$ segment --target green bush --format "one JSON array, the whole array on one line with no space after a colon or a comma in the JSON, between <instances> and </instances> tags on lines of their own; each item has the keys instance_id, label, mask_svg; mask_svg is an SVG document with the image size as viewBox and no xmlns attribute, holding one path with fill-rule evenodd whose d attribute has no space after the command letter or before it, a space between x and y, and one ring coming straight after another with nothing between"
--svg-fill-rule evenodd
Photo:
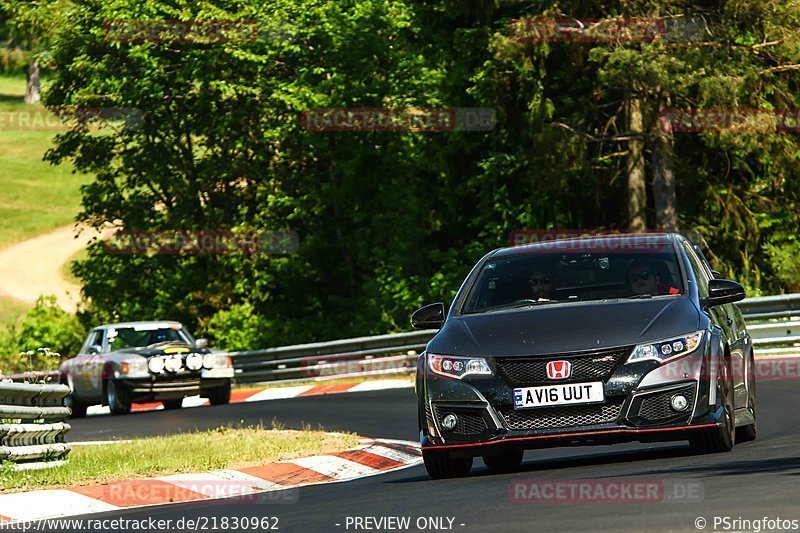
<instances>
[{"instance_id":1,"label":"green bush","mask_svg":"<svg viewBox=\"0 0 800 533\"><path fill-rule=\"evenodd\" d=\"M84 329L76 317L62 310L57 304L55 296L46 296L38 299L33 309L27 313L19 326L12 326L4 335L0 336L0 369L6 374L37 370L41 371L53 369L58 366L51 353L59 353L63 357L76 354L84 338Z\"/></svg>"},{"instance_id":2,"label":"green bush","mask_svg":"<svg viewBox=\"0 0 800 533\"><path fill-rule=\"evenodd\" d=\"M232 351L262 348L267 345L267 335L270 328L267 320L257 314L250 303L236 304L227 310L219 310L210 320L206 329L215 347Z\"/></svg>"},{"instance_id":3,"label":"green bush","mask_svg":"<svg viewBox=\"0 0 800 533\"><path fill-rule=\"evenodd\" d=\"M791 241L780 245L770 244L765 245L770 264L782 286L787 292L791 293L800 292L800 242Z\"/></svg>"}]
</instances>

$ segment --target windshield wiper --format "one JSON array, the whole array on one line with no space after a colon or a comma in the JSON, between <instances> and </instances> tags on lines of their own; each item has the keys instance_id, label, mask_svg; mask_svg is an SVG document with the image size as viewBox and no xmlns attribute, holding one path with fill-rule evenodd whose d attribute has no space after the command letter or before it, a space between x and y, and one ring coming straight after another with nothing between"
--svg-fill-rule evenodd
<instances>
[{"instance_id":1,"label":"windshield wiper","mask_svg":"<svg viewBox=\"0 0 800 533\"><path fill-rule=\"evenodd\" d=\"M624 298L625 299L648 299L654 297L650 294L646 293L647 294L642 294L629 296Z\"/></svg>"},{"instance_id":2,"label":"windshield wiper","mask_svg":"<svg viewBox=\"0 0 800 533\"><path fill-rule=\"evenodd\" d=\"M504 304L499 306L487 308L480 311L478 313L492 312L513 309L524 308L547 304L558 303L562 302L564 300L543 300L535 301L531 300L531 301L520 302L516 302L508 304Z\"/></svg>"}]
</instances>

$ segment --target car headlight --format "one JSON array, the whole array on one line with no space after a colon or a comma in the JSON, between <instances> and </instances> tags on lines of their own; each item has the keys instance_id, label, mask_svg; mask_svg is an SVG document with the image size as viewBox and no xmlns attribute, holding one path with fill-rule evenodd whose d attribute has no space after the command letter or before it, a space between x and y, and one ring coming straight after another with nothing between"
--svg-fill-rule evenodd
<instances>
[{"instance_id":1,"label":"car headlight","mask_svg":"<svg viewBox=\"0 0 800 533\"><path fill-rule=\"evenodd\" d=\"M209 369L216 368L224 368L232 366L232 360L230 356L226 353L208 353L203 356L203 368Z\"/></svg>"},{"instance_id":2,"label":"car headlight","mask_svg":"<svg viewBox=\"0 0 800 533\"><path fill-rule=\"evenodd\" d=\"M698 348L701 344L703 337L704 331L698 331L683 336L664 340L646 344L637 345L632 352L627 361L628 363L637 361L648 360L654 360L662 363L671 359L689 354Z\"/></svg>"},{"instance_id":3,"label":"car headlight","mask_svg":"<svg viewBox=\"0 0 800 533\"><path fill-rule=\"evenodd\" d=\"M130 375L147 374L148 370L147 362L143 359L134 360L125 362L120 364L120 368L121 374L126 375Z\"/></svg>"},{"instance_id":4,"label":"car headlight","mask_svg":"<svg viewBox=\"0 0 800 533\"><path fill-rule=\"evenodd\" d=\"M470 357L446 356L442 355L428 354L427 357L429 368L435 373L445 376L460 379L466 376L475 375L492 375L492 372L487 362L484 358Z\"/></svg>"},{"instance_id":5,"label":"car headlight","mask_svg":"<svg viewBox=\"0 0 800 533\"><path fill-rule=\"evenodd\" d=\"M154 356L148 359L148 367L151 372L155 374L158 374L164 371L164 361L162 357Z\"/></svg>"}]
</instances>

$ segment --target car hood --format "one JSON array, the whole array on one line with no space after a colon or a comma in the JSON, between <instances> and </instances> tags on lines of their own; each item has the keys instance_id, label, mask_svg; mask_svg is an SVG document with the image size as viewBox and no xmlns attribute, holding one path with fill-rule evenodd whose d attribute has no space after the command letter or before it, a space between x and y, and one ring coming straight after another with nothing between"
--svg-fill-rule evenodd
<instances>
[{"instance_id":1,"label":"car hood","mask_svg":"<svg viewBox=\"0 0 800 533\"><path fill-rule=\"evenodd\" d=\"M198 353L202 354L209 353L209 349L202 349L195 346L181 343L167 345L150 348L146 347L136 348L128 348L115 351L111 354L122 356L140 356L148 358L153 356L174 355L180 355L184 356L189 353Z\"/></svg>"},{"instance_id":2,"label":"car hood","mask_svg":"<svg viewBox=\"0 0 800 533\"><path fill-rule=\"evenodd\" d=\"M563 303L547 304L527 309L454 316L448 319L444 327L428 344L427 351L434 353L476 356L523 356L552 354L627 346L676 336L700 329L699 311L689 297L645 299L567 304Z\"/></svg>"}]
</instances>

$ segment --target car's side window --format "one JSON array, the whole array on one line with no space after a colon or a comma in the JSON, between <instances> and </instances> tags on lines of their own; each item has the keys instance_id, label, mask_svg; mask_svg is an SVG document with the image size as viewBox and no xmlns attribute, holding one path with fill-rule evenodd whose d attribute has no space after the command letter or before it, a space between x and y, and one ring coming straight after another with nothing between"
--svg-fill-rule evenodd
<instances>
[{"instance_id":1,"label":"car's side window","mask_svg":"<svg viewBox=\"0 0 800 533\"><path fill-rule=\"evenodd\" d=\"M81 350L81 353L86 354L88 353L90 347L94 345L101 345L101 330L95 330L91 332Z\"/></svg>"},{"instance_id":2,"label":"car's side window","mask_svg":"<svg viewBox=\"0 0 800 533\"><path fill-rule=\"evenodd\" d=\"M709 277L701 261L696 255L691 247L684 243L684 248L686 252L693 271L698 284L698 290L700 297L704 298L708 296L708 283Z\"/></svg>"}]
</instances>

